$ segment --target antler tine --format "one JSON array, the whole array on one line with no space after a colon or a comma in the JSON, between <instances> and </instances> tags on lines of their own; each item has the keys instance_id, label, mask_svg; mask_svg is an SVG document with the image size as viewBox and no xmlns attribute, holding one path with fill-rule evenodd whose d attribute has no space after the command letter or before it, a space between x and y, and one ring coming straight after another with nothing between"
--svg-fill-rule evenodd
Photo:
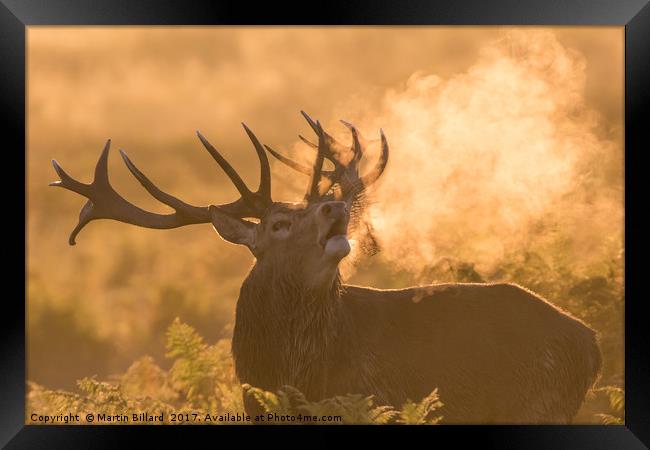
<instances>
[{"instance_id":1,"label":"antler tine","mask_svg":"<svg viewBox=\"0 0 650 450\"><path fill-rule=\"evenodd\" d=\"M92 215L93 209L93 202L89 199L84 205L80 211L78 223L72 231L69 237L68 242L69 245L72 246L76 245L76 238L79 233L88 223L94 219Z\"/></svg>"},{"instance_id":2,"label":"antler tine","mask_svg":"<svg viewBox=\"0 0 650 450\"><path fill-rule=\"evenodd\" d=\"M255 217L260 218L272 202L271 196L270 175L270 166L266 155L259 141L246 125L242 123L244 128L254 145L260 161L260 184L257 192L252 192L247 186L235 170L219 152L197 130L197 135L210 154L229 177L239 192L245 208L239 212L240 217ZM229 206L237 205L237 209L241 206L241 202L234 202Z\"/></svg>"},{"instance_id":3,"label":"antler tine","mask_svg":"<svg viewBox=\"0 0 650 450\"><path fill-rule=\"evenodd\" d=\"M54 168L61 180L49 183L49 186L57 187L61 187L85 196L88 191L90 185L80 182L74 179L67 174L61 167L56 160L52 159L52 164Z\"/></svg>"},{"instance_id":4,"label":"antler tine","mask_svg":"<svg viewBox=\"0 0 650 450\"><path fill-rule=\"evenodd\" d=\"M381 141L381 153L379 158L373 169L354 183L350 190L349 195L355 196L365 190L369 186L376 182L385 170L389 156L389 147L386 138L382 129L380 129Z\"/></svg>"},{"instance_id":5,"label":"antler tine","mask_svg":"<svg viewBox=\"0 0 650 450\"><path fill-rule=\"evenodd\" d=\"M111 140L109 139L101 153L95 168L93 184L100 184L106 186L110 186L108 175L108 157L110 148Z\"/></svg>"},{"instance_id":6,"label":"antler tine","mask_svg":"<svg viewBox=\"0 0 650 450\"><path fill-rule=\"evenodd\" d=\"M319 136L322 131L323 130L319 128L318 124L311 119L311 118L305 111L301 110L300 112L306 120L314 132Z\"/></svg>"},{"instance_id":7,"label":"antler tine","mask_svg":"<svg viewBox=\"0 0 650 450\"><path fill-rule=\"evenodd\" d=\"M313 148L313 149L317 149L318 147L318 145L310 141L303 136L302 135L298 135L299 139L300 139L309 146Z\"/></svg>"},{"instance_id":8,"label":"antler tine","mask_svg":"<svg viewBox=\"0 0 650 450\"><path fill-rule=\"evenodd\" d=\"M389 155L389 146L386 138L382 128L380 129L381 143L381 154L379 159L377 163L374 167L371 172L370 172L362 178L363 182L367 186L375 182L382 174L386 167L388 161Z\"/></svg>"},{"instance_id":9,"label":"antler tine","mask_svg":"<svg viewBox=\"0 0 650 450\"><path fill-rule=\"evenodd\" d=\"M62 187L82 195L86 196L93 185L111 186L108 180L108 168L107 161L111 143L111 139L108 139L101 153L95 168L94 179L91 184L87 184L79 182L68 175L53 158L52 162L53 166L62 181L56 181L49 184L51 186Z\"/></svg>"},{"instance_id":10,"label":"antler tine","mask_svg":"<svg viewBox=\"0 0 650 450\"><path fill-rule=\"evenodd\" d=\"M312 173L312 169L297 162L281 154L273 149L269 145L264 145L265 148L270 154L283 163L288 166L299 172L310 176Z\"/></svg>"},{"instance_id":11,"label":"antler tine","mask_svg":"<svg viewBox=\"0 0 650 450\"><path fill-rule=\"evenodd\" d=\"M312 168L310 180L305 198L306 201L312 201L320 197L319 186L321 178L321 173L324 160L325 150L325 141L324 132L319 121L317 121L315 130L316 130L319 138L318 151ZM303 114L311 124L311 119L303 111Z\"/></svg>"},{"instance_id":12,"label":"antler tine","mask_svg":"<svg viewBox=\"0 0 650 450\"><path fill-rule=\"evenodd\" d=\"M313 172L312 168L301 164L287 157L276 151L268 145L263 145L269 153L277 159L286 165L301 173L306 175L311 176ZM333 183L337 173L337 171L325 170L321 169L321 177L326 179ZM323 183L324 179L321 179L321 183Z\"/></svg>"},{"instance_id":13,"label":"antler tine","mask_svg":"<svg viewBox=\"0 0 650 450\"><path fill-rule=\"evenodd\" d=\"M344 147L323 129L321 125L320 129L319 121L314 122L308 114L301 110L301 113L307 121L310 126L320 139L322 137L324 143L323 148L324 158L326 158L336 165L339 163L339 159L336 154ZM317 145L311 142L299 134L299 138L308 145L313 148L318 149L320 143ZM336 147L337 152L333 151L332 152L332 147Z\"/></svg>"},{"instance_id":14,"label":"antler tine","mask_svg":"<svg viewBox=\"0 0 650 450\"><path fill-rule=\"evenodd\" d=\"M260 184L257 193L271 201L271 183L270 166L268 158L264 149L255 135L243 122L242 125L252 142L259 158L260 162Z\"/></svg>"},{"instance_id":15,"label":"antler tine","mask_svg":"<svg viewBox=\"0 0 650 450\"><path fill-rule=\"evenodd\" d=\"M122 149L119 149L119 152L126 165L129 170L140 183L155 199L179 212L186 211L194 207L171 195L161 190L152 182L139 170Z\"/></svg>"},{"instance_id":16,"label":"antler tine","mask_svg":"<svg viewBox=\"0 0 650 450\"><path fill-rule=\"evenodd\" d=\"M196 134L204 146L230 179L244 199L250 201L252 193L232 166L228 162L197 129Z\"/></svg>"},{"instance_id":17,"label":"antler tine","mask_svg":"<svg viewBox=\"0 0 650 450\"><path fill-rule=\"evenodd\" d=\"M352 148L354 153L354 157L356 161L359 161L363 155L363 147L361 141L363 139L357 129L354 125L344 120L339 121L346 126L351 132L353 140L353 144Z\"/></svg>"}]
</instances>

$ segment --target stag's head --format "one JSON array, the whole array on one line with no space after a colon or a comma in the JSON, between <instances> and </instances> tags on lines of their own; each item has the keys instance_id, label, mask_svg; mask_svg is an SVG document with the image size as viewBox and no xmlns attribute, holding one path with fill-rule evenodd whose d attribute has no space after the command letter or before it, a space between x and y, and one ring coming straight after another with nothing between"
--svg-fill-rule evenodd
<instances>
[{"instance_id":1,"label":"stag's head","mask_svg":"<svg viewBox=\"0 0 650 450\"><path fill-rule=\"evenodd\" d=\"M325 201L311 203L273 203L257 224L227 215L214 206L210 207L214 229L227 241L247 246L256 257L256 264L278 271L288 271L306 281L309 285L325 283L333 278L339 262L351 251L348 236L349 209L344 201Z\"/></svg>"},{"instance_id":2,"label":"stag's head","mask_svg":"<svg viewBox=\"0 0 650 450\"><path fill-rule=\"evenodd\" d=\"M135 166L121 149L121 155L130 171L153 197L176 210L173 214L162 215L145 211L128 202L113 189L108 180L107 163L110 141L106 144L95 170L95 180L90 184L80 183L72 178L53 160L53 164L62 181L50 183L76 192L90 199L81 210L79 221L68 241L74 246L76 235L88 222L98 219L112 219L148 228L168 229L191 224L210 223L221 237L231 243L245 245L256 258L256 264L297 274L309 285L316 286L331 282L337 272L339 263L350 251L348 233L351 222L351 211L357 211L365 189L379 178L385 168L388 157L388 143L381 132L381 154L373 169L364 176L360 175L359 164L367 142L353 125L343 122L351 130L352 146L344 146L323 130L319 122L315 122L302 112L318 139L316 144L301 136L302 140L316 151L312 167L304 166L261 144L255 135L244 125L245 130L253 144L260 162L260 183L257 191L251 191L231 165L225 159L201 134L197 133L204 146L228 176L242 197L232 203L202 207L190 205L160 190ZM279 160L299 172L309 176L308 188L303 200L299 202L276 202L271 199L271 185L270 166L265 150ZM333 170L324 170L323 165L326 158L333 164ZM359 226L358 217L353 216L352 226Z\"/></svg>"}]
</instances>

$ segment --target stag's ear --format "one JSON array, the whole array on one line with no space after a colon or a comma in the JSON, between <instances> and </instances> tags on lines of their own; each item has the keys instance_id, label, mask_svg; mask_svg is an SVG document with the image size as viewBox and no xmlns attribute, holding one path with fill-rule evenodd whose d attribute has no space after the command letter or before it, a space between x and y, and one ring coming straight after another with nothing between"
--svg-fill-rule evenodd
<instances>
[{"instance_id":1,"label":"stag's ear","mask_svg":"<svg viewBox=\"0 0 650 450\"><path fill-rule=\"evenodd\" d=\"M256 224L239 218L232 217L212 204L209 209L213 226L217 232L223 239L232 243L246 245L254 255L256 252L255 240L256 232Z\"/></svg>"}]
</instances>

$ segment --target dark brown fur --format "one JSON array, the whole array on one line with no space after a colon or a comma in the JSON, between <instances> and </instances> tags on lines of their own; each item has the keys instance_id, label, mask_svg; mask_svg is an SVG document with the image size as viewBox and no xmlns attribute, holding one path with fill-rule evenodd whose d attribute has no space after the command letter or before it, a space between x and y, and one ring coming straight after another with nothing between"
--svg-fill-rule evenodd
<instances>
[{"instance_id":1,"label":"dark brown fur","mask_svg":"<svg viewBox=\"0 0 650 450\"><path fill-rule=\"evenodd\" d=\"M232 345L237 374L242 382L272 391L286 384L298 387L311 401L347 393L374 394L378 403L400 406L408 399L419 400L437 387L445 405L441 411L446 423L568 423L577 412L599 371L601 360L594 332L582 323L526 290L511 284L446 284L396 290L381 290L340 284L338 280L328 289L318 292L303 291L299 280L280 274L272 274L256 266L242 285ZM246 410L252 415L261 412L253 399L246 399Z\"/></svg>"}]
</instances>

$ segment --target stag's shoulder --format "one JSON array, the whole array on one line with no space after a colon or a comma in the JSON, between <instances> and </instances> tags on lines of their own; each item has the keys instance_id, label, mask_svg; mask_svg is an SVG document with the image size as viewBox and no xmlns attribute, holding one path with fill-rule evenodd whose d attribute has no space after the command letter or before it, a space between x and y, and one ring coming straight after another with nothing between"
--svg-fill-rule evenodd
<instances>
[{"instance_id":1,"label":"stag's shoulder","mask_svg":"<svg viewBox=\"0 0 650 450\"><path fill-rule=\"evenodd\" d=\"M440 283L397 289L380 289L368 287L351 285L344 285L343 294L344 298L361 301L385 301L394 302L407 301L417 304L422 302L426 303L442 301L449 299L476 301L483 301L487 299L501 300L502 299L523 298L546 301L531 291L512 283Z\"/></svg>"},{"instance_id":2,"label":"stag's shoulder","mask_svg":"<svg viewBox=\"0 0 650 450\"><path fill-rule=\"evenodd\" d=\"M569 314L542 297L523 287L513 283L442 283L399 289L378 289L360 286L344 285L343 299L351 305L362 308L378 308L390 310L402 310L407 309L411 311L425 313L426 311L441 312L448 310L473 312L481 314L497 314L507 311L524 315L568 316Z\"/></svg>"}]
</instances>

